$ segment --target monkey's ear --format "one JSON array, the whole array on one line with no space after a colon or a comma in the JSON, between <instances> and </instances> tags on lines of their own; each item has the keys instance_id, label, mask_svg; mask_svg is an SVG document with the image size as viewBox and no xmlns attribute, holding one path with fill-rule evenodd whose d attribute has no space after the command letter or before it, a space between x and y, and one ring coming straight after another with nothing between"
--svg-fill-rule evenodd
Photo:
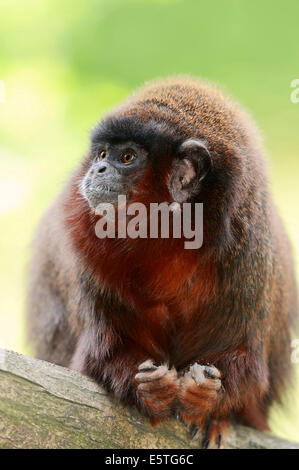
<instances>
[{"instance_id":1,"label":"monkey's ear","mask_svg":"<svg viewBox=\"0 0 299 470\"><path fill-rule=\"evenodd\" d=\"M174 201L181 203L191 199L193 197L199 193L202 182L209 172L211 168L211 159L209 150L203 141L194 138L184 141L178 149L178 156L174 161L172 173L169 186L170 193Z\"/></svg>"}]
</instances>

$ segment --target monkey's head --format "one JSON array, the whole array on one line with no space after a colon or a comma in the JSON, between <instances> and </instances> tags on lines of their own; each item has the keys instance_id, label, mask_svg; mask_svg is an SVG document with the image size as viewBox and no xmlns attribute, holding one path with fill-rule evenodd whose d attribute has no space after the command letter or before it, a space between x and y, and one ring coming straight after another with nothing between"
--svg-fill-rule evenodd
<instances>
[{"instance_id":1,"label":"monkey's head","mask_svg":"<svg viewBox=\"0 0 299 470\"><path fill-rule=\"evenodd\" d=\"M247 116L239 107L214 87L190 79L176 79L147 85L128 99L125 103L108 114L92 131L90 151L79 171L79 191L82 196L76 199L78 218L88 206L92 214L100 203L116 203L119 195L125 195L128 203L139 202L144 204L165 202L169 203L202 202L204 213L204 244L227 246L246 224L247 213L244 208L254 206L255 194L263 188L264 171L260 159L256 157L260 152L254 128Z\"/></svg>"},{"instance_id":2,"label":"monkey's head","mask_svg":"<svg viewBox=\"0 0 299 470\"><path fill-rule=\"evenodd\" d=\"M211 158L210 153L204 140L192 137L188 138L180 135L166 125L150 119L146 122L141 123L139 119L128 117L107 119L100 123L93 131L91 139L91 148L88 159L86 172L80 183L80 192L94 211L99 203L116 203L119 195L126 195L128 199L143 202L160 202L164 201L181 203L192 200L200 191L201 185L211 169Z\"/></svg>"}]
</instances>

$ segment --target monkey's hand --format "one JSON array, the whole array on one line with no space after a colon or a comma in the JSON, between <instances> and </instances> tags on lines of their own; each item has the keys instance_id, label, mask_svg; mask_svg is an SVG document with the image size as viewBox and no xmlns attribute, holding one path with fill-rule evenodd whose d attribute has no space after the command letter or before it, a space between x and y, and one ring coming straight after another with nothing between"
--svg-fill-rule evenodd
<instances>
[{"instance_id":1,"label":"monkey's hand","mask_svg":"<svg viewBox=\"0 0 299 470\"><path fill-rule=\"evenodd\" d=\"M173 401L176 399L179 385L179 382L176 371L173 367L171 370L165 364L158 366L153 364L152 360L147 360L138 367L139 372L135 375L134 380L137 389L136 391L140 406L150 418L152 424L156 424L160 421L168 417L171 413Z\"/></svg>"},{"instance_id":2,"label":"monkey's hand","mask_svg":"<svg viewBox=\"0 0 299 470\"><path fill-rule=\"evenodd\" d=\"M194 363L186 373L181 377L179 382L177 414L185 423L198 426L198 427L202 428L211 415L217 402L221 388L221 375L218 369L213 366L201 365Z\"/></svg>"}]
</instances>

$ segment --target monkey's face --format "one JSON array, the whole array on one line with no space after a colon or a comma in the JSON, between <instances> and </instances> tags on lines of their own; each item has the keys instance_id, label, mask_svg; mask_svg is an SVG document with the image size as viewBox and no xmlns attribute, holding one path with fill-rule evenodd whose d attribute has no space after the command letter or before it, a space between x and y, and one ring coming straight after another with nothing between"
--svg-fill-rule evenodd
<instances>
[{"instance_id":1,"label":"monkey's face","mask_svg":"<svg viewBox=\"0 0 299 470\"><path fill-rule=\"evenodd\" d=\"M209 151L206 144L199 139L191 138L187 139L170 132L159 124L151 122L146 126L136 126L136 122L119 120L102 124L93 132L90 155L87 171L80 184L81 193L88 203L91 209L95 210L100 203L116 203L119 195L133 196L135 202L176 202L181 203L193 200L200 192L202 183L211 168L211 160ZM124 127L127 132L124 136Z\"/></svg>"},{"instance_id":2,"label":"monkey's face","mask_svg":"<svg viewBox=\"0 0 299 470\"><path fill-rule=\"evenodd\" d=\"M147 151L134 142L126 142L117 144L99 143L92 152L93 156L88 170L80 185L81 192L88 202L91 208L94 209L101 203L113 203L117 202L118 195L127 195L136 185L138 180L142 179L147 166Z\"/></svg>"}]
</instances>

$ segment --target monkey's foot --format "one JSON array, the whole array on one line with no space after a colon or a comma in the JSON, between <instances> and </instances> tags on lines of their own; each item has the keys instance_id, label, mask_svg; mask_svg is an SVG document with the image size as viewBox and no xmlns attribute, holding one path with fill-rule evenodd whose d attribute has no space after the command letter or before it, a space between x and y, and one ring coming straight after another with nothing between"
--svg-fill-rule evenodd
<instances>
[{"instance_id":1,"label":"monkey's foot","mask_svg":"<svg viewBox=\"0 0 299 470\"><path fill-rule=\"evenodd\" d=\"M227 431L231 421L224 419L213 419L208 420L204 427L202 428L198 426L191 425L190 432L192 440L199 440L202 436L201 443L201 447L205 449L217 449L221 448L224 442Z\"/></svg>"},{"instance_id":2,"label":"monkey's foot","mask_svg":"<svg viewBox=\"0 0 299 470\"><path fill-rule=\"evenodd\" d=\"M138 367L139 372L135 375L134 380L137 386L137 395L143 408L153 424L155 424L169 416L171 412L172 404L177 395L178 385L179 383L176 370L172 367L171 371L165 364L158 366L153 364L152 360L147 360Z\"/></svg>"},{"instance_id":3,"label":"monkey's foot","mask_svg":"<svg viewBox=\"0 0 299 470\"><path fill-rule=\"evenodd\" d=\"M194 424L201 427L211 413L219 396L219 392L221 388L220 372L215 366L205 366L194 363L186 373L180 378L178 394L178 415L182 420L188 424Z\"/></svg>"}]
</instances>

